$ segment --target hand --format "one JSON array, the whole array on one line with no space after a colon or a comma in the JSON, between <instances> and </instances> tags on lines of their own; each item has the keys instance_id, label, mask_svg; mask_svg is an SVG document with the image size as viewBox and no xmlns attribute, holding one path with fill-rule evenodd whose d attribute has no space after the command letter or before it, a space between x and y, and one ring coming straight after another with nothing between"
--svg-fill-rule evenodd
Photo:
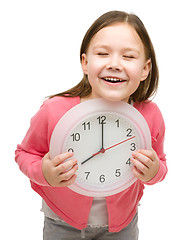
<instances>
[{"instance_id":1,"label":"hand","mask_svg":"<svg viewBox=\"0 0 192 240\"><path fill-rule=\"evenodd\" d=\"M150 179L154 178L157 173L159 169L159 159L155 151L153 149L151 150L139 150L136 152L135 152L131 155L134 157L130 159L133 164L134 165L132 171L135 177L141 180L146 182L152 180Z\"/></svg>"},{"instance_id":2,"label":"hand","mask_svg":"<svg viewBox=\"0 0 192 240\"><path fill-rule=\"evenodd\" d=\"M42 166L43 174L46 180L51 186L56 187L65 187L71 185L75 181L77 176L75 174L78 168L77 161L76 159L71 159L67 161L66 162L67 159L72 157L74 153L70 152L66 152L57 156L51 160L50 157L49 153L46 154L43 159L43 164Z\"/></svg>"}]
</instances>

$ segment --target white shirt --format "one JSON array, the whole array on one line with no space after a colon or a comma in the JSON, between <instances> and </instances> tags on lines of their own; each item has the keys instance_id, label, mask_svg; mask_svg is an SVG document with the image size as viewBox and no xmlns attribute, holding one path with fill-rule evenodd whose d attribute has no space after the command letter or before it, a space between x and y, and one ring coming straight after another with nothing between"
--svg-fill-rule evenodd
<instances>
[{"instance_id":1,"label":"white shirt","mask_svg":"<svg viewBox=\"0 0 192 240\"><path fill-rule=\"evenodd\" d=\"M94 198L93 201L89 216L88 221L88 226L95 228L100 227L104 227L108 226L108 215L106 202L105 198ZM42 202L42 206L41 210L45 215L45 216L55 220L63 221L63 222L65 221L61 218L50 209L44 200Z\"/></svg>"}]
</instances>

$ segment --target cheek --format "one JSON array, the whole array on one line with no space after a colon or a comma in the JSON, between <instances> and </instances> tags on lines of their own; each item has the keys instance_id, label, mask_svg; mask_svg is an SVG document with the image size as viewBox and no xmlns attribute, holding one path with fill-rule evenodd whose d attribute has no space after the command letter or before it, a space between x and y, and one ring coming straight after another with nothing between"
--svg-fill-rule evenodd
<instances>
[{"instance_id":1,"label":"cheek","mask_svg":"<svg viewBox=\"0 0 192 240\"><path fill-rule=\"evenodd\" d=\"M90 57L88 67L88 71L90 76L93 75L95 76L96 75L100 74L103 69L106 65L106 60L99 58L98 58L94 56L95 57Z\"/></svg>"},{"instance_id":2,"label":"cheek","mask_svg":"<svg viewBox=\"0 0 192 240\"><path fill-rule=\"evenodd\" d=\"M93 77L97 75L99 71L99 65L96 63L92 64L89 64L88 67L88 75L89 77Z\"/></svg>"},{"instance_id":3,"label":"cheek","mask_svg":"<svg viewBox=\"0 0 192 240\"><path fill-rule=\"evenodd\" d=\"M127 67L127 71L128 73L130 78L135 79L136 79L140 80L142 73L142 69L143 69L141 65L139 64L131 64Z\"/></svg>"}]
</instances>

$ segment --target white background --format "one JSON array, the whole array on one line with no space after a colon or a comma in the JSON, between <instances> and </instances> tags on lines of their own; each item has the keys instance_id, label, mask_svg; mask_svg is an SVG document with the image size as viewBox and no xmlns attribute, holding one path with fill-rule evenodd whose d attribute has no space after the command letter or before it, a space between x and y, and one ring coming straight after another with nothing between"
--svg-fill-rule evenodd
<instances>
[{"instance_id":1,"label":"white background","mask_svg":"<svg viewBox=\"0 0 192 240\"><path fill-rule=\"evenodd\" d=\"M190 153L191 149L192 120L191 107L191 77L192 65L191 56L192 52L191 11L191 2L186 0L180 1L171 0L167 1L141 0L112 0L108 1L100 0L95 1L85 0L78 1L50 0L0 0L0 109L1 113L0 126L1 172L0 170L1 192L0 205L1 235L6 239L29 239L42 239L43 215L39 210L41 206L41 199L36 193L32 191L28 180L19 170L14 160L14 151L17 144L21 142L29 126L30 119L37 111L46 96L68 89L78 83L82 77L82 73L79 58L80 45L85 32L95 19L105 12L111 10L122 10L137 14L145 24L155 48L160 72L160 85L158 93L154 100L158 105L163 113L167 128L166 135L165 149L167 156L169 172L165 180L161 183L151 186L147 186L139 210L140 239L145 240L192 239L191 226L192 204L191 178L192 158Z\"/></svg>"}]
</instances>

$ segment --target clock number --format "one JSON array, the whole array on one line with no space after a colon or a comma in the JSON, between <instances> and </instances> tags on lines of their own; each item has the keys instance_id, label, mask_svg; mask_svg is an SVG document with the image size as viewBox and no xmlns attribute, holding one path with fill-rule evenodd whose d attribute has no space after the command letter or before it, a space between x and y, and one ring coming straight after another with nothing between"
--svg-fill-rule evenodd
<instances>
[{"instance_id":1,"label":"clock number","mask_svg":"<svg viewBox=\"0 0 192 240\"><path fill-rule=\"evenodd\" d=\"M115 175L116 177L120 177L121 175L120 169L116 169Z\"/></svg>"},{"instance_id":2,"label":"clock number","mask_svg":"<svg viewBox=\"0 0 192 240\"><path fill-rule=\"evenodd\" d=\"M136 144L135 143L131 143L131 148L130 149L131 151L135 151L136 149Z\"/></svg>"},{"instance_id":3,"label":"clock number","mask_svg":"<svg viewBox=\"0 0 192 240\"><path fill-rule=\"evenodd\" d=\"M117 123L117 127L120 127L120 120L119 119L115 121Z\"/></svg>"},{"instance_id":4,"label":"clock number","mask_svg":"<svg viewBox=\"0 0 192 240\"><path fill-rule=\"evenodd\" d=\"M99 178L100 182L103 183L105 182L105 175L101 175Z\"/></svg>"},{"instance_id":5,"label":"clock number","mask_svg":"<svg viewBox=\"0 0 192 240\"><path fill-rule=\"evenodd\" d=\"M71 147L70 149L69 147L68 152L74 152L74 151Z\"/></svg>"},{"instance_id":6,"label":"clock number","mask_svg":"<svg viewBox=\"0 0 192 240\"><path fill-rule=\"evenodd\" d=\"M90 172L85 172L86 176L86 180L87 180L90 174Z\"/></svg>"},{"instance_id":7,"label":"clock number","mask_svg":"<svg viewBox=\"0 0 192 240\"><path fill-rule=\"evenodd\" d=\"M132 132L132 129L130 128L128 128L127 131L128 132L127 137L132 137L132 133L131 135Z\"/></svg>"},{"instance_id":8,"label":"clock number","mask_svg":"<svg viewBox=\"0 0 192 240\"><path fill-rule=\"evenodd\" d=\"M85 123L87 122L83 122L82 126L83 124L83 129L86 130L90 130L91 129L91 125L90 122Z\"/></svg>"},{"instance_id":9,"label":"clock number","mask_svg":"<svg viewBox=\"0 0 192 240\"><path fill-rule=\"evenodd\" d=\"M102 115L103 116L99 116L97 119L99 120L99 124L106 124L106 116Z\"/></svg>"},{"instance_id":10,"label":"clock number","mask_svg":"<svg viewBox=\"0 0 192 240\"><path fill-rule=\"evenodd\" d=\"M129 158L126 163L127 164L130 166L131 165L131 161L130 158Z\"/></svg>"},{"instance_id":11,"label":"clock number","mask_svg":"<svg viewBox=\"0 0 192 240\"><path fill-rule=\"evenodd\" d=\"M80 134L78 133L74 133L70 136L73 138L73 141L79 141L80 139Z\"/></svg>"}]
</instances>

